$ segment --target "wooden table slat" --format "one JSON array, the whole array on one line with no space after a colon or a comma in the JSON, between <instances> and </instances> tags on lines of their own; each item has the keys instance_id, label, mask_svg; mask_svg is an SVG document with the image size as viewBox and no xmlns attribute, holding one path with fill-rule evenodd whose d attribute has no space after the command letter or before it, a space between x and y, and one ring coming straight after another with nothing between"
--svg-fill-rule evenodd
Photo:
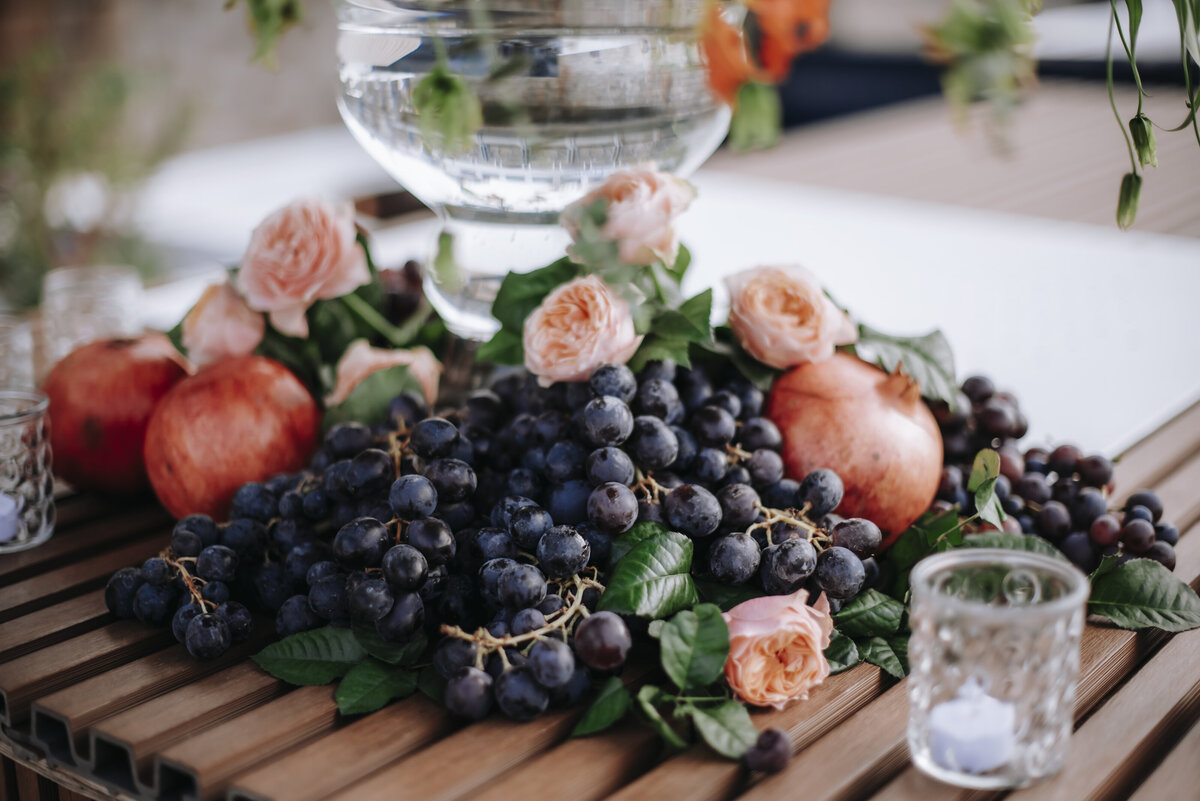
<instances>
[{"instance_id":1,"label":"wooden table slat","mask_svg":"<svg viewBox=\"0 0 1200 801\"><path fill-rule=\"evenodd\" d=\"M115 617L108 612L103 599L103 588L45 608L0 624L0 662L7 661L64 640L81 633L115 621Z\"/></svg>"},{"instance_id":2,"label":"wooden table slat","mask_svg":"<svg viewBox=\"0 0 1200 801\"><path fill-rule=\"evenodd\" d=\"M1122 499L1136 490L1161 483L1172 471L1200 450L1200 402L1189 407L1127 450L1114 465L1114 477L1117 487L1117 498ZM1175 509L1167 507L1170 514L1175 515Z\"/></svg>"},{"instance_id":3,"label":"wooden table slat","mask_svg":"<svg viewBox=\"0 0 1200 801\"><path fill-rule=\"evenodd\" d=\"M1166 801L1172 799L1186 799L1197 794L1200 789L1200 721L1197 721L1186 735L1174 743L1169 743L1170 751L1163 761L1129 799L1129 801Z\"/></svg>"}]
</instances>

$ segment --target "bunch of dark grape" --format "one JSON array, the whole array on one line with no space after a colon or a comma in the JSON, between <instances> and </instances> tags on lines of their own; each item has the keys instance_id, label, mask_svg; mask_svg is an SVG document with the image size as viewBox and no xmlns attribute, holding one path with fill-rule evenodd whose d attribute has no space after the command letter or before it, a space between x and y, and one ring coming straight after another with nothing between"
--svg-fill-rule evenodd
<instances>
[{"instance_id":1,"label":"bunch of dark grape","mask_svg":"<svg viewBox=\"0 0 1200 801\"><path fill-rule=\"evenodd\" d=\"M1008 518L1003 522L1007 531L1041 536L1059 548L1074 563L1087 573L1095 569L1104 556L1115 555L1121 563L1134 558L1150 558L1173 570L1176 562L1174 547L1180 534L1175 526L1163 520L1163 504L1154 491L1142 490L1132 493L1121 507L1113 503L1113 467L1110 460L1099 454L1086 455L1073 444L1062 444L1050 449L1035 447L1021 450L1018 443L1029 427L1013 394L997 390L990 378L974 375L963 382L956 411L951 412L944 403L931 406L941 429L945 452L945 464L934 508L944 510L956 506L966 512L973 511L973 501L965 490L975 454L983 448L994 448L1000 456L1000 473L995 489Z\"/></svg>"},{"instance_id":2,"label":"bunch of dark grape","mask_svg":"<svg viewBox=\"0 0 1200 801\"><path fill-rule=\"evenodd\" d=\"M306 471L240 487L225 524L197 514L179 521L162 556L113 575L105 595L116 615L171 626L195 657L211 659L251 633L253 610L273 616L278 637L326 626L368 626L387 643L404 644L430 636L433 663L447 680L446 706L463 717L479 718L494 705L510 718L529 719L553 703L574 703L586 693L592 673L619 670L631 645L630 628L617 614L594 611L605 581L613 539L641 521L656 521L695 540L694 569L726 584L753 583L769 593L791 593L802 586L842 604L875 581L880 532L870 521L835 516L843 487L834 472L819 469L798 482L784 476L780 431L762 415L763 394L747 381L653 362L638 375L621 365L602 365L584 382L543 387L525 372L510 372L437 417L412 393L393 398L386 421L332 426Z\"/></svg>"}]
</instances>

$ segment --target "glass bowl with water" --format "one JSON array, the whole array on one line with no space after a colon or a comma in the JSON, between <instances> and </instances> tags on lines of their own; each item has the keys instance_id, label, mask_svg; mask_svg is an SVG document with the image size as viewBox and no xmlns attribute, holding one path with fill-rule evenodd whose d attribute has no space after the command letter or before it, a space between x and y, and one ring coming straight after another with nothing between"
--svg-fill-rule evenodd
<instances>
[{"instance_id":1,"label":"glass bowl with water","mask_svg":"<svg viewBox=\"0 0 1200 801\"><path fill-rule=\"evenodd\" d=\"M349 130L372 156L411 193L438 213L454 242L454 275L426 269L425 292L456 335L483 340L498 328L489 309L504 274L532 270L562 256L569 239L556 222L560 211L619 169L650 163L684 178L696 170L721 142L729 124L729 110L709 92L696 35L705 0L338 0L339 108ZM483 125L465 150L447 154L424 139L411 101L414 88L435 66L442 46L450 69L469 84L483 103Z\"/></svg>"}]
</instances>

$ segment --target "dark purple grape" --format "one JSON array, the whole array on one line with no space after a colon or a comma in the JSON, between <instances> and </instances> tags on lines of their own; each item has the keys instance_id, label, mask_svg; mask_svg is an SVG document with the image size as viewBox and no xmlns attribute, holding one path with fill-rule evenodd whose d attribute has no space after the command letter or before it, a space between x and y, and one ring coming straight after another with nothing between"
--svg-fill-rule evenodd
<instances>
[{"instance_id":1,"label":"dark purple grape","mask_svg":"<svg viewBox=\"0 0 1200 801\"><path fill-rule=\"evenodd\" d=\"M528 654L528 666L537 682L547 689L562 687L571 679L576 667L574 654L569 646L561 640L547 638L534 643Z\"/></svg>"},{"instance_id":2,"label":"dark purple grape","mask_svg":"<svg viewBox=\"0 0 1200 801\"><path fill-rule=\"evenodd\" d=\"M786 478L767 488L761 492L762 503L766 506L773 509L781 509L798 508L801 504L799 500L800 484L792 479Z\"/></svg>"},{"instance_id":3,"label":"dark purple grape","mask_svg":"<svg viewBox=\"0 0 1200 801\"><path fill-rule=\"evenodd\" d=\"M1098 550L1086 533L1080 532L1075 532L1064 537L1058 547L1068 558L1074 564L1086 573L1092 572L1099 565L1100 557Z\"/></svg>"},{"instance_id":4,"label":"dark purple grape","mask_svg":"<svg viewBox=\"0 0 1200 801\"><path fill-rule=\"evenodd\" d=\"M1175 525L1166 523L1158 523L1155 527L1157 542L1165 542L1173 547L1177 544L1179 537L1179 531Z\"/></svg>"},{"instance_id":5,"label":"dark purple grape","mask_svg":"<svg viewBox=\"0 0 1200 801\"><path fill-rule=\"evenodd\" d=\"M1125 524L1121 530L1121 539L1127 550L1137 553L1143 553L1149 550L1156 540L1154 526L1149 522L1138 518Z\"/></svg>"},{"instance_id":6,"label":"dark purple grape","mask_svg":"<svg viewBox=\"0 0 1200 801\"><path fill-rule=\"evenodd\" d=\"M815 573L816 583L830 598L842 600L854 597L861 589L865 581L865 572L861 559L845 548L834 546L823 551L818 555Z\"/></svg>"},{"instance_id":7,"label":"dark purple grape","mask_svg":"<svg viewBox=\"0 0 1200 801\"><path fill-rule=\"evenodd\" d=\"M1063 444L1051 451L1048 458L1048 465L1050 469L1058 474L1060 478L1066 477L1074 474L1082 457L1082 453L1078 447L1068 444Z\"/></svg>"},{"instance_id":8,"label":"dark purple grape","mask_svg":"<svg viewBox=\"0 0 1200 801\"><path fill-rule=\"evenodd\" d=\"M474 494L477 484L477 478L474 469L464 461L454 458L443 458L430 461L425 468L424 475L434 486L438 503L456 503L470 499Z\"/></svg>"},{"instance_id":9,"label":"dark purple grape","mask_svg":"<svg viewBox=\"0 0 1200 801\"><path fill-rule=\"evenodd\" d=\"M763 417L751 417L744 422L735 439L740 447L751 452L761 448L765 448L778 451L782 449L782 436L777 426L770 419Z\"/></svg>"},{"instance_id":10,"label":"dark purple grape","mask_svg":"<svg viewBox=\"0 0 1200 801\"><path fill-rule=\"evenodd\" d=\"M443 699L446 709L454 715L470 720L480 720L487 716L491 709L493 701L493 678L486 672L471 665L462 667L447 680Z\"/></svg>"},{"instance_id":11,"label":"dark purple grape","mask_svg":"<svg viewBox=\"0 0 1200 801\"><path fill-rule=\"evenodd\" d=\"M1050 500L1044 503L1037 516L1037 529L1039 534L1049 540L1057 542L1072 531L1072 521L1070 512L1062 502Z\"/></svg>"},{"instance_id":12,"label":"dark purple grape","mask_svg":"<svg viewBox=\"0 0 1200 801\"><path fill-rule=\"evenodd\" d=\"M552 528L545 533L538 542L537 555L539 566L545 575L552 578L565 578L578 573L587 565L590 553L590 548L585 538L572 526L560 525ZM628 492L628 488L621 488Z\"/></svg>"},{"instance_id":13,"label":"dark purple grape","mask_svg":"<svg viewBox=\"0 0 1200 801\"><path fill-rule=\"evenodd\" d=\"M1072 506L1072 521L1076 530L1086 531L1094 520L1105 513L1107 509L1107 500L1100 490L1093 487L1084 487L1078 493Z\"/></svg>"},{"instance_id":14,"label":"dark purple grape","mask_svg":"<svg viewBox=\"0 0 1200 801\"><path fill-rule=\"evenodd\" d=\"M545 598L547 591L546 578L542 571L532 565L520 564L512 564L501 571L496 582L496 595L501 605L514 610L537 606ZM500 562L504 560L493 560L493 562Z\"/></svg>"},{"instance_id":15,"label":"dark purple grape","mask_svg":"<svg viewBox=\"0 0 1200 801\"><path fill-rule=\"evenodd\" d=\"M361 517L351 521L341 528L335 536L332 545L334 558L347 568L378 567L384 554L392 544L393 540L386 526L375 518Z\"/></svg>"},{"instance_id":16,"label":"dark purple grape","mask_svg":"<svg viewBox=\"0 0 1200 801\"><path fill-rule=\"evenodd\" d=\"M217 613L205 613L194 617L188 622L185 638L185 644L188 651L194 658L204 660L217 658L227 651L232 641L228 625Z\"/></svg>"},{"instance_id":17,"label":"dark purple grape","mask_svg":"<svg viewBox=\"0 0 1200 801\"><path fill-rule=\"evenodd\" d=\"M709 570L715 579L726 584L741 584L751 579L758 571L762 556L759 546L751 536L743 531L721 536L715 539L709 550L708 557Z\"/></svg>"},{"instance_id":18,"label":"dark purple grape","mask_svg":"<svg viewBox=\"0 0 1200 801\"><path fill-rule=\"evenodd\" d=\"M248 639L253 630L253 617L249 609L242 604L235 601L227 601L216 607L216 614L224 620L229 630L232 643L237 644Z\"/></svg>"},{"instance_id":19,"label":"dark purple grape","mask_svg":"<svg viewBox=\"0 0 1200 801\"><path fill-rule=\"evenodd\" d=\"M682 533L694 539L707 536L717 530L721 522L721 506L715 496L705 488L694 484L685 484L670 491L663 500L664 511L671 526Z\"/></svg>"},{"instance_id":20,"label":"dark purple grape","mask_svg":"<svg viewBox=\"0 0 1200 801\"><path fill-rule=\"evenodd\" d=\"M534 505L521 507L511 514L509 530L518 546L530 552L534 551L543 534L553 526L554 522L549 512Z\"/></svg>"},{"instance_id":21,"label":"dark purple grape","mask_svg":"<svg viewBox=\"0 0 1200 801\"><path fill-rule=\"evenodd\" d=\"M699 482L706 485L717 485L725 479L729 465L728 458L725 452L716 448L705 447L699 450L692 462L691 470Z\"/></svg>"},{"instance_id":22,"label":"dark purple grape","mask_svg":"<svg viewBox=\"0 0 1200 801\"><path fill-rule=\"evenodd\" d=\"M1115 544L1120 537L1121 525L1112 514L1103 514L1095 519L1089 528L1089 536L1095 545L1102 548Z\"/></svg>"},{"instance_id":23,"label":"dark purple grape","mask_svg":"<svg viewBox=\"0 0 1200 801\"><path fill-rule=\"evenodd\" d=\"M631 370L624 365L605 364L598 367L594 370L589 378L589 385L592 392L599 396L607 395L616 397L627 403L632 402L637 393L637 381Z\"/></svg>"},{"instance_id":24,"label":"dark purple grape","mask_svg":"<svg viewBox=\"0 0 1200 801\"><path fill-rule=\"evenodd\" d=\"M434 417L425 419L416 424L411 433L410 444L416 454L422 458L428 460L453 456L459 437L458 429L447 419Z\"/></svg>"},{"instance_id":25,"label":"dark purple grape","mask_svg":"<svg viewBox=\"0 0 1200 801\"><path fill-rule=\"evenodd\" d=\"M370 578L357 584L348 597L348 606L351 617L356 620L373 623L389 611L394 601L394 597L388 583L382 579L376 578Z\"/></svg>"},{"instance_id":26,"label":"dark purple grape","mask_svg":"<svg viewBox=\"0 0 1200 801\"><path fill-rule=\"evenodd\" d=\"M682 403L675 387L670 381L659 378L643 378L633 401L635 409L638 415L648 415L664 420L670 420L682 410Z\"/></svg>"},{"instance_id":27,"label":"dark purple grape","mask_svg":"<svg viewBox=\"0 0 1200 801\"><path fill-rule=\"evenodd\" d=\"M776 451L761 448L754 451L746 461L745 466L750 474L753 485L760 488L774 485L784 478L784 466L782 458Z\"/></svg>"},{"instance_id":28,"label":"dark purple grape","mask_svg":"<svg viewBox=\"0 0 1200 801\"><path fill-rule=\"evenodd\" d=\"M413 520L404 530L408 543L421 552L431 566L445 565L454 557L456 550L456 543L449 525L441 519L434 517Z\"/></svg>"},{"instance_id":29,"label":"dark purple grape","mask_svg":"<svg viewBox=\"0 0 1200 801\"><path fill-rule=\"evenodd\" d=\"M412 474L399 477L393 483L389 492L389 503L395 515L402 520L411 520L433 514L439 502L437 490L429 479L421 475Z\"/></svg>"},{"instance_id":30,"label":"dark purple grape","mask_svg":"<svg viewBox=\"0 0 1200 801\"><path fill-rule=\"evenodd\" d=\"M296 595L287 599L281 606L276 614L275 627L277 635L282 638L318 627L323 622L310 610L307 595Z\"/></svg>"},{"instance_id":31,"label":"dark purple grape","mask_svg":"<svg viewBox=\"0 0 1200 801\"><path fill-rule=\"evenodd\" d=\"M513 720L524 722L533 719L545 711L549 703L549 696L547 690L537 682L528 665L513 668L504 672L494 680L493 691L496 704L504 715Z\"/></svg>"},{"instance_id":32,"label":"dark purple grape","mask_svg":"<svg viewBox=\"0 0 1200 801\"><path fill-rule=\"evenodd\" d=\"M689 428L699 445L722 448L731 442L736 432L736 423L734 415L722 408L716 406L708 405L696 410L692 415Z\"/></svg>"},{"instance_id":33,"label":"dark purple grape","mask_svg":"<svg viewBox=\"0 0 1200 801\"><path fill-rule=\"evenodd\" d=\"M424 605L421 598L415 593L402 593L396 595L391 610L375 622L376 631L384 641L395 644L407 643L421 628L424 622Z\"/></svg>"},{"instance_id":34,"label":"dark purple grape","mask_svg":"<svg viewBox=\"0 0 1200 801\"><path fill-rule=\"evenodd\" d=\"M770 774L778 773L786 767L790 759L792 751L791 744L785 732L777 728L769 728L760 733L754 745L745 752L743 759L748 769Z\"/></svg>"},{"instance_id":35,"label":"dark purple grape","mask_svg":"<svg viewBox=\"0 0 1200 801\"><path fill-rule=\"evenodd\" d=\"M635 480L635 468L631 459L623 450L615 447L603 447L595 450L587 457L585 468L588 481L595 486L611 482L615 482L628 486L633 484Z\"/></svg>"},{"instance_id":36,"label":"dark purple grape","mask_svg":"<svg viewBox=\"0 0 1200 801\"><path fill-rule=\"evenodd\" d=\"M813 546L805 539L793 538L767 548L763 551L760 572L764 589L769 594L789 594L796 591L814 573L819 563L819 556ZM861 586L861 578L859 584L851 594L855 594ZM826 571L830 572L831 568L826 567Z\"/></svg>"},{"instance_id":37,"label":"dark purple grape","mask_svg":"<svg viewBox=\"0 0 1200 801\"><path fill-rule=\"evenodd\" d=\"M811 518L817 519L835 510L843 499L844 487L841 479L832 469L820 468L810 472L799 485L796 497L796 505L802 508L807 502L809 508L806 514Z\"/></svg>"},{"instance_id":38,"label":"dark purple grape","mask_svg":"<svg viewBox=\"0 0 1200 801\"><path fill-rule=\"evenodd\" d=\"M882 533L878 526L868 520L861 518L849 518L837 524L832 531L832 541L835 546L845 547L861 559L865 559L875 556L878 552L882 544Z\"/></svg>"},{"instance_id":39,"label":"dark purple grape","mask_svg":"<svg viewBox=\"0 0 1200 801\"><path fill-rule=\"evenodd\" d=\"M1169 570L1174 571L1176 564L1176 553L1174 547L1169 543L1162 541L1157 541L1140 555L1145 558L1151 559L1160 563Z\"/></svg>"},{"instance_id":40,"label":"dark purple grape","mask_svg":"<svg viewBox=\"0 0 1200 801\"><path fill-rule=\"evenodd\" d=\"M962 391L970 400L974 404L981 404L990 398L995 392L995 385L987 376L973 375L964 380L961 387Z\"/></svg>"},{"instance_id":41,"label":"dark purple grape","mask_svg":"<svg viewBox=\"0 0 1200 801\"><path fill-rule=\"evenodd\" d=\"M679 452L679 443L674 433L660 418L652 416L640 416L635 418L633 433L630 438L628 451L638 466L651 471L664 469L675 461Z\"/></svg>"},{"instance_id":42,"label":"dark purple grape","mask_svg":"<svg viewBox=\"0 0 1200 801\"><path fill-rule=\"evenodd\" d=\"M278 498L262 483L252 482L243 485L237 489L233 496L231 504L231 518L249 518L264 523L268 522L278 514Z\"/></svg>"},{"instance_id":43,"label":"dark purple grape","mask_svg":"<svg viewBox=\"0 0 1200 801\"><path fill-rule=\"evenodd\" d=\"M744 530L758 518L759 513L760 499L758 494L753 488L746 484L729 484L719 490L716 496L721 507L722 513L722 523L726 528L738 531Z\"/></svg>"},{"instance_id":44,"label":"dark purple grape","mask_svg":"<svg viewBox=\"0 0 1200 801\"><path fill-rule=\"evenodd\" d=\"M620 534L631 528L636 521L638 508L636 498L627 485L614 482L609 482L598 487L590 494L587 507L589 520L602 531L609 534Z\"/></svg>"},{"instance_id":45,"label":"dark purple grape","mask_svg":"<svg viewBox=\"0 0 1200 801\"><path fill-rule=\"evenodd\" d=\"M368 448L352 458L345 477L345 485L350 494L357 498L369 497L387 491L394 479L396 471L393 459L387 452L376 448Z\"/></svg>"},{"instance_id":46,"label":"dark purple grape","mask_svg":"<svg viewBox=\"0 0 1200 801\"><path fill-rule=\"evenodd\" d=\"M622 399L612 396L600 396L590 401L583 409L583 432L586 439L595 447L616 446L621 444L633 433L634 417L628 405Z\"/></svg>"},{"instance_id":47,"label":"dark purple grape","mask_svg":"<svg viewBox=\"0 0 1200 801\"><path fill-rule=\"evenodd\" d=\"M1045 503L1051 499L1052 493L1050 483L1044 474L1036 472L1027 472L1013 485L1012 492L1024 498L1026 502L1040 505Z\"/></svg>"},{"instance_id":48,"label":"dark purple grape","mask_svg":"<svg viewBox=\"0 0 1200 801\"><path fill-rule=\"evenodd\" d=\"M576 654L584 664L593 669L603 671L613 670L623 665L632 644L632 638L626 623L617 615L611 612L596 612L581 620L576 628L573 647Z\"/></svg>"},{"instance_id":49,"label":"dark purple grape","mask_svg":"<svg viewBox=\"0 0 1200 801\"><path fill-rule=\"evenodd\" d=\"M1078 464L1078 470L1080 478L1085 485L1100 488L1104 488L1113 478L1113 466L1111 461L1102 455L1090 455L1080 460Z\"/></svg>"},{"instance_id":50,"label":"dark purple grape","mask_svg":"<svg viewBox=\"0 0 1200 801\"><path fill-rule=\"evenodd\" d=\"M1143 506L1150 510L1152 517L1152 522L1156 523L1161 519L1163 512L1163 505L1161 500L1157 494L1151 490L1141 490L1130 495L1126 501L1125 508L1129 509L1135 506Z\"/></svg>"}]
</instances>

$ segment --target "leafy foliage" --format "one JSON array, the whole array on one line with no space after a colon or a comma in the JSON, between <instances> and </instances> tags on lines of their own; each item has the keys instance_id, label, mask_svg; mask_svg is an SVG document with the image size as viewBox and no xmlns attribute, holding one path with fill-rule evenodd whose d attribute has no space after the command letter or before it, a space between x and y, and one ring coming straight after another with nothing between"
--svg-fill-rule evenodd
<instances>
[{"instance_id":1,"label":"leafy foliage","mask_svg":"<svg viewBox=\"0 0 1200 801\"><path fill-rule=\"evenodd\" d=\"M684 535L664 530L636 543L614 566L606 588L597 609L650 618L661 618L692 606L697 602L698 596L690 571L693 548L693 542Z\"/></svg>"},{"instance_id":2,"label":"leafy foliage","mask_svg":"<svg viewBox=\"0 0 1200 801\"><path fill-rule=\"evenodd\" d=\"M334 693L340 713L346 715L367 713L381 708L392 700L410 695L417 687L417 673L410 669L387 664L372 658L367 658L358 663L345 674Z\"/></svg>"},{"instance_id":3,"label":"leafy foliage","mask_svg":"<svg viewBox=\"0 0 1200 801\"><path fill-rule=\"evenodd\" d=\"M327 684L344 675L365 657L366 653L350 629L328 626L291 635L268 645L252 658L263 669L275 677L294 685L316 685Z\"/></svg>"},{"instance_id":4,"label":"leafy foliage","mask_svg":"<svg viewBox=\"0 0 1200 801\"><path fill-rule=\"evenodd\" d=\"M943 333L937 329L917 337L891 336L860 323L858 341L847 348L865 361L877 365L889 373L900 370L917 382L924 397L945 402L953 409L957 405L958 390L953 353Z\"/></svg>"},{"instance_id":5,"label":"leafy foliage","mask_svg":"<svg viewBox=\"0 0 1200 801\"><path fill-rule=\"evenodd\" d=\"M1186 631L1200 626L1200 598L1193 589L1158 562L1146 559L1134 559L1097 576L1093 581L1088 606L1090 612L1104 616L1120 627L1130 629L1157 628L1170 632Z\"/></svg>"},{"instance_id":6,"label":"leafy foliage","mask_svg":"<svg viewBox=\"0 0 1200 801\"><path fill-rule=\"evenodd\" d=\"M572 732L572 737L584 736L597 733L608 728L625 716L632 703L632 697L619 677L610 677Z\"/></svg>"}]
</instances>

